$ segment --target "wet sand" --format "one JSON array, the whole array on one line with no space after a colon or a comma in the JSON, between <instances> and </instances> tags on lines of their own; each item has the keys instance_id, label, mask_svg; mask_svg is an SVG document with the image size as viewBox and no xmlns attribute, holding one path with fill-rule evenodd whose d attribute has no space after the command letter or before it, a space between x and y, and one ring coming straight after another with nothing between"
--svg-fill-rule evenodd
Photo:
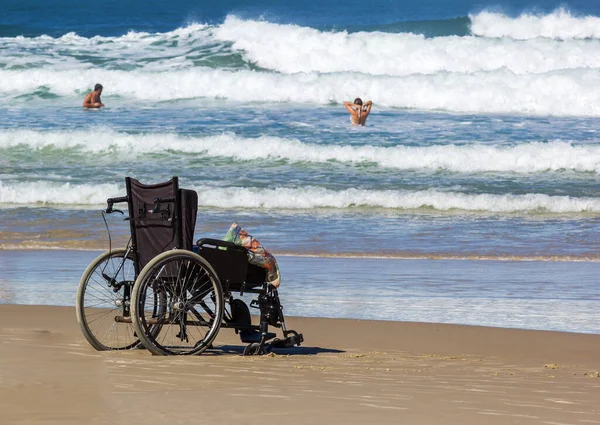
<instances>
[{"instance_id":1,"label":"wet sand","mask_svg":"<svg viewBox=\"0 0 600 425\"><path fill-rule=\"evenodd\" d=\"M600 424L600 335L432 324L334 319L288 318L288 327L303 332L306 341L302 346L257 357L240 356L243 346L232 330L220 330L214 350L196 357L159 357L142 350L119 352L96 352L80 334L73 307L1 305L0 394L1 423L10 424L193 424L197 423L228 424L284 423L289 424L368 424L375 423L436 424Z\"/></svg>"}]
</instances>

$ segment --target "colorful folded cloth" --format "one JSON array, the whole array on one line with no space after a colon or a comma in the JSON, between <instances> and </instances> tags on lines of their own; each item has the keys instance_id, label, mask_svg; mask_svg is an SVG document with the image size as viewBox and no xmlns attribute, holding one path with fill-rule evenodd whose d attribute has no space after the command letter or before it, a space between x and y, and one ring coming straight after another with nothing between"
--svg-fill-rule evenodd
<instances>
[{"instance_id":1,"label":"colorful folded cloth","mask_svg":"<svg viewBox=\"0 0 600 425\"><path fill-rule=\"evenodd\" d=\"M248 249L249 263L267 269L267 282L277 289L280 284L280 275L279 268L275 259L259 242L256 238L249 234L236 223L233 223L223 239L223 240L234 243Z\"/></svg>"}]
</instances>

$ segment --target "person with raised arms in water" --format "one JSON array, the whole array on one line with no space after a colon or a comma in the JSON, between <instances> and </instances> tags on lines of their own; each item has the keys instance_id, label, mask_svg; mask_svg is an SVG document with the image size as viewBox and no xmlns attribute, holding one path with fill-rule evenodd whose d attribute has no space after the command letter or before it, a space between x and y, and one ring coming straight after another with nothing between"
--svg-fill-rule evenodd
<instances>
[{"instance_id":1,"label":"person with raised arms in water","mask_svg":"<svg viewBox=\"0 0 600 425\"><path fill-rule=\"evenodd\" d=\"M353 103L348 102L344 101L344 105L350 114L350 120L353 125L365 125L368 116L371 110L372 104L371 100L367 101L364 105L360 98L356 98Z\"/></svg>"},{"instance_id":2,"label":"person with raised arms in water","mask_svg":"<svg viewBox=\"0 0 600 425\"><path fill-rule=\"evenodd\" d=\"M100 108L105 105L101 102L101 94L104 87L100 84L96 84L93 91L87 94L83 102L83 107L92 109L96 108Z\"/></svg>"}]
</instances>

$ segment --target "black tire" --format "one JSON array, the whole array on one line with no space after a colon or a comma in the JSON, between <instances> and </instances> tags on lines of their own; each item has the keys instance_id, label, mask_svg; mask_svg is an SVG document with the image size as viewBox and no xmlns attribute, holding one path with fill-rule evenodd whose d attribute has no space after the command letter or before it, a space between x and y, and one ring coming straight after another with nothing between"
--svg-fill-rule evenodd
<instances>
[{"instance_id":1,"label":"black tire","mask_svg":"<svg viewBox=\"0 0 600 425\"><path fill-rule=\"evenodd\" d=\"M96 350L122 350L134 348L139 344L139 340L135 333L133 323L116 320L126 317L129 309L130 295L135 279L135 270L133 257L130 253L125 259L126 249L116 249L111 251L106 251L94 260L85 270L79 284L76 300L76 316L84 337Z\"/></svg>"},{"instance_id":2,"label":"black tire","mask_svg":"<svg viewBox=\"0 0 600 425\"><path fill-rule=\"evenodd\" d=\"M134 285L132 297L132 311L133 325L143 344L152 353L158 355L186 355L199 354L210 347L220 328L224 310L224 302L221 284L218 277L208 262L198 255L190 251L180 250L172 250L163 253L152 259L140 273Z\"/></svg>"}]
</instances>

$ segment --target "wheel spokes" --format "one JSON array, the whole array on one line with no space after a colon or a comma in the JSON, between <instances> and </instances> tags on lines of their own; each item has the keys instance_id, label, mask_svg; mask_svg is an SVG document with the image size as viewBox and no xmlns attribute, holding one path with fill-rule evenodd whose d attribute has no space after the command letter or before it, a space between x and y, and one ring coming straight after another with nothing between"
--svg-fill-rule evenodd
<instances>
[{"instance_id":1,"label":"wheel spokes","mask_svg":"<svg viewBox=\"0 0 600 425\"><path fill-rule=\"evenodd\" d=\"M208 336L211 340L221 324L215 322L221 318L217 313L222 307L222 295L214 296L218 285L215 281L215 277L211 277L205 266L194 258L182 254L172 256L155 265L144 277L138 289L138 319L143 331L148 338L148 342L157 347L161 354L193 354L209 345ZM159 331L151 332L151 325L157 322L153 302L157 298L164 299Z\"/></svg>"},{"instance_id":2,"label":"wheel spokes","mask_svg":"<svg viewBox=\"0 0 600 425\"><path fill-rule=\"evenodd\" d=\"M99 257L90 266L89 273L82 278L80 292L77 302L84 335L95 348L104 350L109 349L124 349L131 348L139 343L132 324L122 317L129 317L129 294L135 278L134 264L131 258L124 258L125 250L117 250L112 253L108 252Z\"/></svg>"}]
</instances>

